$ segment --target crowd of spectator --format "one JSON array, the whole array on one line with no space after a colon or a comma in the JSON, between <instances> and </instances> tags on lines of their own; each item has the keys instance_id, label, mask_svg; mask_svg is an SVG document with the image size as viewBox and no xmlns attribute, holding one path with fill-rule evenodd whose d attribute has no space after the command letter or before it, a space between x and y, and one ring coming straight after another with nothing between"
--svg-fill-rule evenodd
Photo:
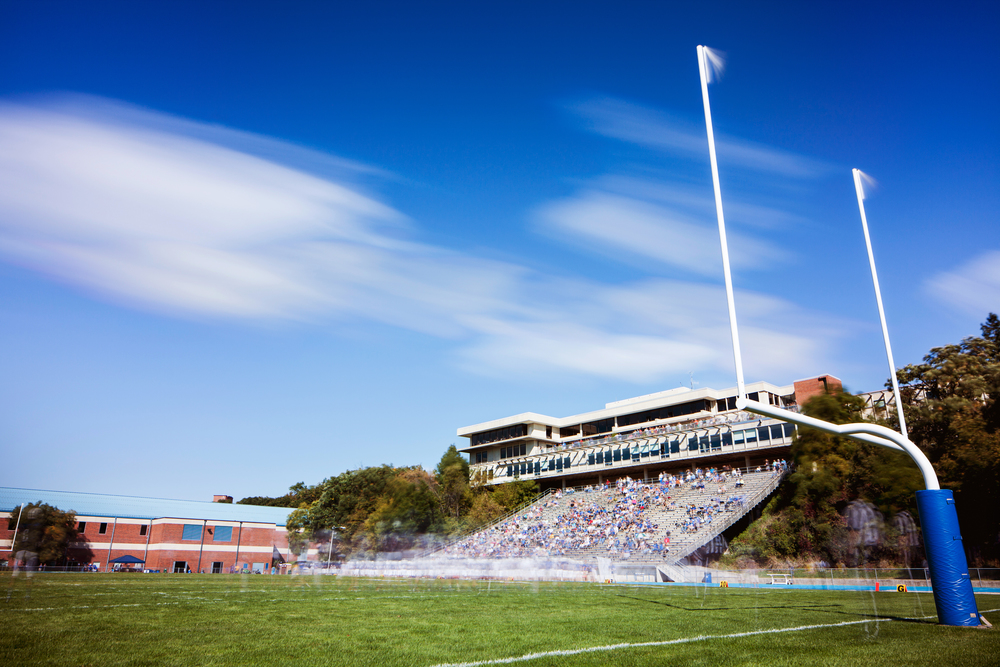
<instances>
[{"instance_id":1,"label":"crowd of spectator","mask_svg":"<svg viewBox=\"0 0 1000 667\"><path fill-rule=\"evenodd\" d=\"M626 476L612 482L555 492L549 498L506 520L446 547L446 556L481 558L532 558L577 555L588 552L624 559L636 554L670 554L672 531L677 530L682 534L696 533L706 528L724 514L742 509L747 499L742 493L744 479L741 470L728 467L697 469L678 474L660 473L655 482L645 483ZM784 461L769 461L754 472L769 471L776 475L788 469ZM671 526L660 526L657 519L678 508L683 511ZM683 494L688 501L680 509L677 504L678 496ZM689 501L693 493L698 500Z\"/></svg>"},{"instance_id":2,"label":"crowd of spectator","mask_svg":"<svg viewBox=\"0 0 1000 667\"><path fill-rule=\"evenodd\" d=\"M673 475L661 472L655 483L646 484L626 476L613 483L586 486L579 490L558 491L545 501L501 523L462 540L446 548L446 555L485 558L508 558L562 556L583 550L599 551L621 558L628 558L632 554L667 554L670 550L671 531L664 532L648 510L655 508L666 510L677 509L676 493L687 488L704 494L707 485L717 491L708 500L687 505L683 518L673 525L683 532L697 532L721 513L741 507L746 499L735 491L743 487L743 478L739 470L708 468ZM766 466L775 470L784 469L784 464L770 463ZM734 493L729 493L728 484L734 487Z\"/></svg>"}]
</instances>

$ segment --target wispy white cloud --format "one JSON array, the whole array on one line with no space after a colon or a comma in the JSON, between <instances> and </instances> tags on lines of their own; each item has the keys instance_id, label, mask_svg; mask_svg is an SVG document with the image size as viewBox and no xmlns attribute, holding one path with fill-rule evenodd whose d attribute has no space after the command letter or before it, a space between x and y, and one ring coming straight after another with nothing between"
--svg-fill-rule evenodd
<instances>
[{"instance_id":1,"label":"wispy white cloud","mask_svg":"<svg viewBox=\"0 0 1000 667\"><path fill-rule=\"evenodd\" d=\"M972 258L954 270L940 273L930 278L925 285L928 292L934 297L958 311L975 316L984 316L990 312L996 312L1000 306L1000 250L990 250Z\"/></svg>"},{"instance_id":2,"label":"wispy white cloud","mask_svg":"<svg viewBox=\"0 0 1000 667\"><path fill-rule=\"evenodd\" d=\"M380 322L453 340L463 362L481 372L570 373L643 382L694 368L723 371L728 368L728 333L721 287L693 282L647 281L613 286L577 279L557 279L531 269L414 241L417 229L403 214L363 190L356 180L380 174L361 165L317 157L277 142L104 102L80 104L0 104L0 256L107 299L172 315L315 321L340 318ZM637 242L618 247L642 257L671 262L702 276L715 261L710 234L680 214L672 219L667 201L682 209L675 192L654 203L596 191L547 207L553 223L598 243L610 243L600 230L608 222ZM758 295L740 295L746 327L758 341L781 341L782 353L768 362L795 368L807 358L817 359L830 334L804 329L809 316L790 303Z\"/></svg>"},{"instance_id":3,"label":"wispy white cloud","mask_svg":"<svg viewBox=\"0 0 1000 667\"><path fill-rule=\"evenodd\" d=\"M202 140L150 129L121 109L113 121L97 120L65 110L7 105L0 107L0 250L11 260L107 295L160 308L238 316L291 316L321 305L325 297L300 276L296 258L305 239L323 238L332 244L385 245L391 239L378 231L405 220L398 212L343 185Z\"/></svg>"},{"instance_id":4,"label":"wispy white cloud","mask_svg":"<svg viewBox=\"0 0 1000 667\"><path fill-rule=\"evenodd\" d=\"M645 147L707 162L708 158L707 139L704 128L657 110L615 98L599 98L574 105L573 110L582 118L589 129L597 133ZM732 137L716 131L716 144L720 162L726 165L800 179L811 179L829 172L830 166L818 160L769 146Z\"/></svg>"},{"instance_id":5,"label":"wispy white cloud","mask_svg":"<svg viewBox=\"0 0 1000 667\"><path fill-rule=\"evenodd\" d=\"M568 198L554 202L540 209L538 216L542 227L568 241L583 245L599 253L622 257L631 263L637 258L645 258L701 276L720 276L722 272L717 230L690 216L685 210L631 197L595 190L586 190ZM782 257L783 253L768 243L735 231L730 233L733 266L750 269L766 266Z\"/></svg>"}]
</instances>

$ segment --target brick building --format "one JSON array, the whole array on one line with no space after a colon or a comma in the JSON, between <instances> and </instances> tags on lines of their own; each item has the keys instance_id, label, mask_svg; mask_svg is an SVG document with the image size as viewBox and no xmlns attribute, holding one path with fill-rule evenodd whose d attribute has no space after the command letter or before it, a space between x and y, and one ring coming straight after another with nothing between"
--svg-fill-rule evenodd
<instances>
[{"instance_id":1,"label":"brick building","mask_svg":"<svg viewBox=\"0 0 1000 667\"><path fill-rule=\"evenodd\" d=\"M0 561L14 558L11 550L17 526L8 519L21 504L42 502L64 511L72 511L76 514L78 532L83 539L71 546L68 552L69 565L94 566L102 571L107 569L109 561L129 554L145 562L145 569L221 573L244 569L262 571L278 562L291 562L297 558L289 551L286 533L286 520L292 509L235 504L9 488L0 488Z\"/></svg>"}]
</instances>

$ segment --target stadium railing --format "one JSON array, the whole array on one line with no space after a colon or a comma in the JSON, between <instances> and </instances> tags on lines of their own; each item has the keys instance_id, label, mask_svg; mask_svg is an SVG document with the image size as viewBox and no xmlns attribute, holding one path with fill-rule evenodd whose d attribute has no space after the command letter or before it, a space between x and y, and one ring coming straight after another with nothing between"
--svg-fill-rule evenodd
<instances>
[{"instance_id":1,"label":"stadium railing","mask_svg":"<svg viewBox=\"0 0 1000 667\"><path fill-rule=\"evenodd\" d=\"M787 476L789 469L775 473L769 481L744 501L743 505L733 512L729 512L722 516L720 521L709 524L709 528L699 532L697 540L682 546L676 551L672 551L669 555L669 560L675 563L687 557L710 542L749 513L776 490L781 481Z\"/></svg>"}]
</instances>

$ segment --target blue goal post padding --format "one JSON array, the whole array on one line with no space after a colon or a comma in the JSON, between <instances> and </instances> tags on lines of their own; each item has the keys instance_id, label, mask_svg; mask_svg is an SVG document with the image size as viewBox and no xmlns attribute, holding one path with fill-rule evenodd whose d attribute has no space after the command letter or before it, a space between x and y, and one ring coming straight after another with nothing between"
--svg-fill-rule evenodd
<instances>
[{"instance_id":1,"label":"blue goal post padding","mask_svg":"<svg viewBox=\"0 0 1000 667\"><path fill-rule=\"evenodd\" d=\"M978 626L980 621L963 545L952 490L917 490L916 496L933 591L939 622L945 625Z\"/></svg>"}]
</instances>

